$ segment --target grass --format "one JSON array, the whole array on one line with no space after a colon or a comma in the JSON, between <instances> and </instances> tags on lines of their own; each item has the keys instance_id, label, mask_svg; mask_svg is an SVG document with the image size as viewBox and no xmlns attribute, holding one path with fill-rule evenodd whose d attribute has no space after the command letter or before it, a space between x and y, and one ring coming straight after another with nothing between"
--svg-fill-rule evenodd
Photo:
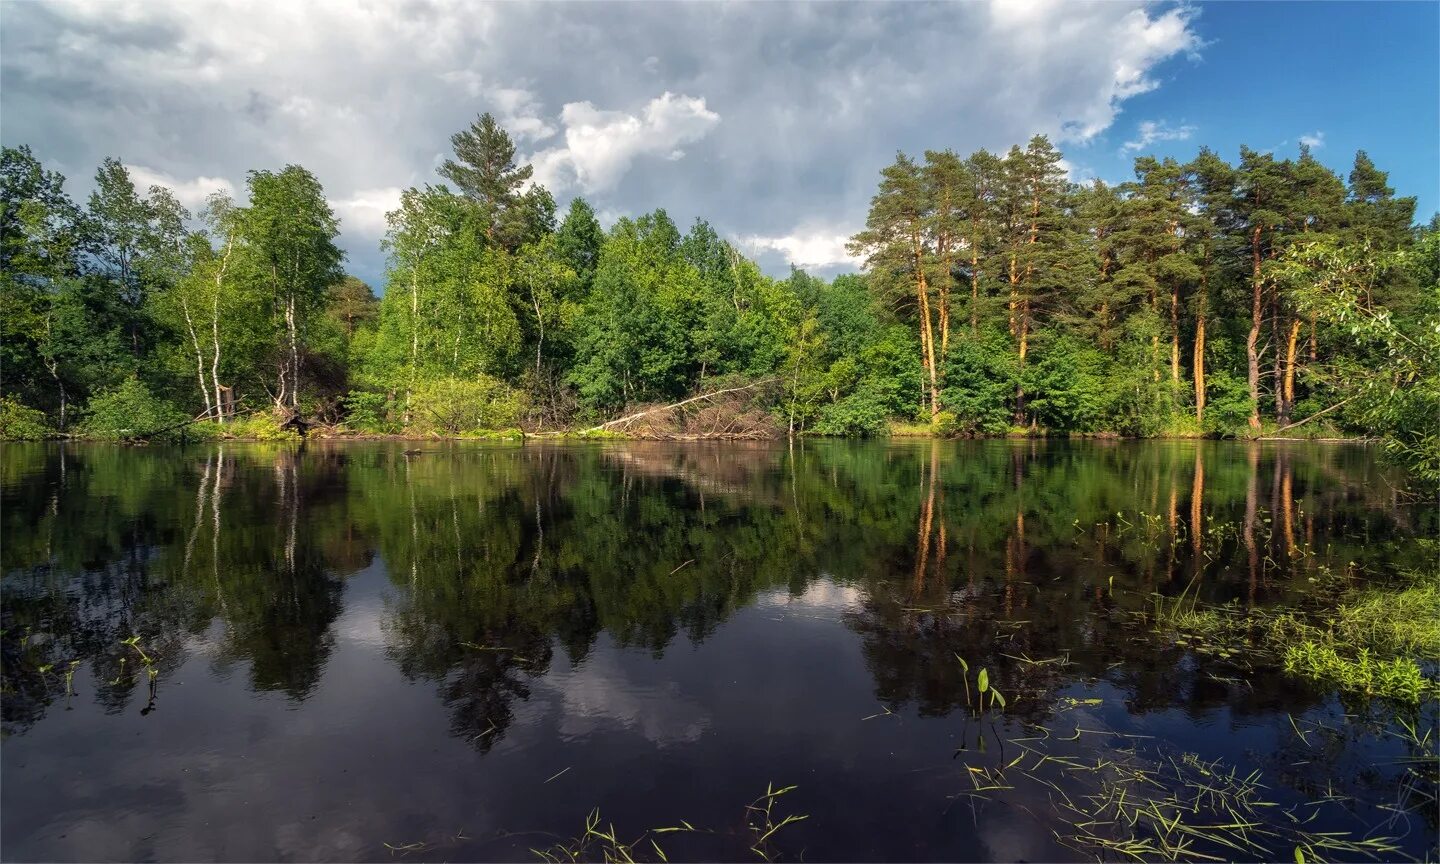
<instances>
[{"instance_id":1,"label":"grass","mask_svg":"<svg viewBox=\"0 0 1440 864\"><path fill-rule=\"evenodd\" d=\"M636 864L643 861L669 862L668 856L656 837L675 833L720 834L716 831L700 828L683 819L679 825L648 829L633 840L623 840L613 823L604 823L598 807L591 810L586 819L583 831L576 837L544 849L530 849L538 858L551 864L575 864L579 862L598 860L610 864ZM773 862L782 857L774 839L786 827L807 819L808 815L787 814L781 817L777 812L777 806L783 797L795 790L796 786L777 787L771 782L763 794L746 806L744 823L747 836L741 835L749 850L763 862Z\"/></svg>"},{"instance_id":2,"label":"grass","mask_svg":"<svg viewBox=\"0 0 1440 864\"><path fill-rule=\"evenodd\" d=\"M1073 735L1057 734L1042 726L1029 726L1026 735L1007 740L1021 751L1002 768L965 766L973 788L956 794L983 805L990 800L1002 803L1043 795L1051 805L1042 821L1060 844L1101 860L1172 861L1371 859L1386 860L1401 849L1391 837L1334 830L1334 817L1350 803L1334 795L1288 807L1274 801L1259 769L1246 774L1221 760L1207 761L1192 753L1176 753L1132 739L1147 737L1076 727ZM1055 744L1080 741L1083 734L1101 745L1090 753ZM1107 745L1118 737L1126 742L1116 749Z\"/></svg>"},{"instance_id":3,"label":"grass","mask_svg":"<svg viewBox=\"0 0 1440 864\"><path fill-rule=\"evenodd\" d=\"M1276 665L1289 674L1365 697L1383 697L1413 704L1440 695L1440 569L1408 574L1392 584L1356 587L1352 581L1328 575L1307 605L1274 610L1242 610L1233 606L1201 606L1192 599L1156 600L1155 628L1182 647L1251 667L1261 664Z\"/></svg>"}]
</instances>

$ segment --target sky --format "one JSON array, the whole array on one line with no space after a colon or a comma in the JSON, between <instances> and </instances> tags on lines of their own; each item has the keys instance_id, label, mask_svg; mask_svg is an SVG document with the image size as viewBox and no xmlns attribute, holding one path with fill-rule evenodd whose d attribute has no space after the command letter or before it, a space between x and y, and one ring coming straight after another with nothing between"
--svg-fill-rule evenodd
<instances>
[{"instance_id":1,"label":"sky","mask_svg":"<svg viewBox=\"0 0 1440 864\"><path fill-rule=\"evenodd\" d=\"M1241 144L1291 157L1307 142L1318 159L1346 174L1357 149L1366 149L1400 194L1417 196L1422 221L1440 206L1440 2L1143 3L1043 0L949 3L473 3L460 0L210 2L206 0L0 1L0 143L28 144L79 200L88 195L96 166L107 155L124 161L138 185L165 184L194 209L215 189L243 196L246 171L302 164L318 176L341 220L349 270L382 290L384 217L405 187L436 181L452 135L487 110L499 118L563 209L578 194L592 203L606 224L663 206L682 228L702 217L776 275L794 264L824 275L855 268L843 241L861 227L881 169L902 151L1003 149L1044 132L1063 150L1072 179L1128 180L1137 153L1189 159L1202 144L1235 161Z\"/></svg>"}]
</instances>

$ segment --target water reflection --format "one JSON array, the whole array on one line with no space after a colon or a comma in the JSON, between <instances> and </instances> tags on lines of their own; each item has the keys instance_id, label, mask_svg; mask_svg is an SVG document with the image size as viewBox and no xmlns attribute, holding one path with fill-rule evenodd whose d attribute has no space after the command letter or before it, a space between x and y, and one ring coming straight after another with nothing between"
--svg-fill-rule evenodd
<instances>
[{"instance_id":1,"label":"water reflection","mask_svg":"<svg viewBox=\"0 0 1440 864\"><path fill-rule=\"evenodd\" d=\"M1319 568L1389 569L1415 563L1412 536L1435 532L1434 512L1404 506L1368 453L1357 448L1181 443L925 442L911 444L479 446L444 444L310 446L301 451L236 445L184 450L6 445L3 451L3 717L8 768L22 742L58 711L199 711L179 682L202 667L222 688L238 683L297 708L336 681L330 667L339 640L350 639L374 654L345 674L374 677L381 661L439 701L452 738L478 757L515 741L532 763L570 743L633 734L652 769L690 747L690 768L724 774L710 741L727 740L743 705L765 717L765 734L784 740L791 725L854 723L843 651L856 650L884 712L938 719L962 714L969 697L956 656L988 669L1015 722L1045 722L1071 707L1076 687L1101 687L1123 701L1123 716L1282 719L1335 706L1328 696L1277 678L1249 686L1216 674L1179 649L1159 649L1134 621L1153 595L1192 590L1211 601L1262 604L1304 592ZM827 846L887 857L984 855L982 847L883 834L854 847ZM809 656L806 639L823 640L836 668L784 666L778 655ZM696 650L726 630L733 665L703 669ZM832 697L816 695L788 716L766 708L824 680ZM472 857L505 857L517 847L467 847ZM351 587L361 573L388 585L376 593ZM1297 791L1317 781L1291 769ZM774 648L752 660L746 643ZM26 851L64 855L38 841ZM376 856L370 846L340 856Z\"/></svg>"}]
</instances>

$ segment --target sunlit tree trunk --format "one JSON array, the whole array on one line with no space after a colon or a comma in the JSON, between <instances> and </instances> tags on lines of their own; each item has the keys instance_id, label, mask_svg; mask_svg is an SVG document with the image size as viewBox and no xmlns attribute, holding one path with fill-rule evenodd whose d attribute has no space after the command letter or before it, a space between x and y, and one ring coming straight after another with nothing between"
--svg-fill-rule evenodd
<instances>
[{"instance_id":1,"label":"sunlit tree trunk","mask_svg":"<svg viewBox=\"0 0 1440 864\"><path fill-rule=\"evenodd\" d=\"M213 413L210 393L210 388L205 375L206 371L203 353L189 308L188 300L182 297L181 302L182 312L195 354L197 377L205 408L205 415L208 419Z\"/></svg>"},{"instance_id":2,"label":"sunlit tree trunk","mask_svg":"<svg viewBox=\"0 0 1440 864\"><path fill-rule=\"evenodd\" d=\"M939 413L938 394L938 380L934 342L934 334L928 294L929 288L924 273L923 248L917 226L912 231L912 245L916 278L916 286L920 317L920 335L930 390L929 395L929 406L932 419Z\"/></svg>"},{"instance_id":3,"label":"sunlit tree trunk","mask_svg":"<svg viewBox=\"0 0 1440 864\"><path fill-rule=\"evenodd\" d=\"M1208 313L1208 247L1207 249L1207 261L1202 267L1199 292L1196 302L1196 330L1193 347L1192 358L1196 421L1203 429L1203 422L1206 397L1204 356Z\"/></svg>"},{"instance_id":4,"label":"sunlit tree trunk","mask_svg":"<svg viewBox=\"0 0 1440 864\"><path fill-rule=\"evenodd\" d=\"M1283 388L1283 395L1279 420L1281 427L1289 423L1295 400L1295 376L1297 361L1297 342L1302 324L1299 317L1291 321L1285 355L1285 370Z\"/></svg>"},{"instance_id":5,"label":"sunlit tree trunk","mask_svg":"<svg viewBox=\"0 0 1440 864\"><path fill-rule=\"evenodd\" d=\"M1251 402L1251 413L1249 419L1249 427L1256 432L1260 429L1259 406L1259 368L1258 345L1262 322L1262 303L1263 287L1261 271L1261 244L1262 228L1257 225L1251 231L1252 285L1251 325L1246 341L1247 375L1248 390Z\"/></svg>"}]
</instances>

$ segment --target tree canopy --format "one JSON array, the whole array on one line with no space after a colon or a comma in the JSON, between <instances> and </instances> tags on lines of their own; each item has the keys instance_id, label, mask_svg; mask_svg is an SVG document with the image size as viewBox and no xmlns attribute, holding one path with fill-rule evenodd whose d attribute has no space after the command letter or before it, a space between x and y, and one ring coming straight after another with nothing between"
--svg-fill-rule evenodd
<instances>
[{"instance_id":1,"label":"tree canopy","mask_svg":"<svg viewBox=\"0 0 1440 864\"><path fill-rule=\"evenodd\" d=\"M379 291L344 273L338 220L318 178L299 165L250 172L243 203L218 195L193 215L165 188L139 189L120 160L104 160L82 207L28 147L6 148L0 161L0 394L15 411L38 409L55 432L82 432L86 417L148 400L221 426L259 410L369 432L471 432L517 425L531 431L564 428L748 381L777 433L871 435L918 424L937 434L1256 435L1316 431L1384 435L1397 456L1438 477L1434 427L1440 311L1435 224L1415 226L1415 198L1400 197L1364 150L1343 179L1303 148L1295 159L1242 147L1234 164L1205 148L1189 161L1139 156L1131 179L1118 185L1068 180L1060 151L1043 135L1001 152L899 154L881 171L864 227L849 242L865 271L824 280L798 270L771 278L703 219L683 231L663 209L619 219L607 229L581 197L568 201L563 217L496 118L486 114L457 134L434 182L406 189L388 218L386 279Z\"/></svg>"}]
</instances>

